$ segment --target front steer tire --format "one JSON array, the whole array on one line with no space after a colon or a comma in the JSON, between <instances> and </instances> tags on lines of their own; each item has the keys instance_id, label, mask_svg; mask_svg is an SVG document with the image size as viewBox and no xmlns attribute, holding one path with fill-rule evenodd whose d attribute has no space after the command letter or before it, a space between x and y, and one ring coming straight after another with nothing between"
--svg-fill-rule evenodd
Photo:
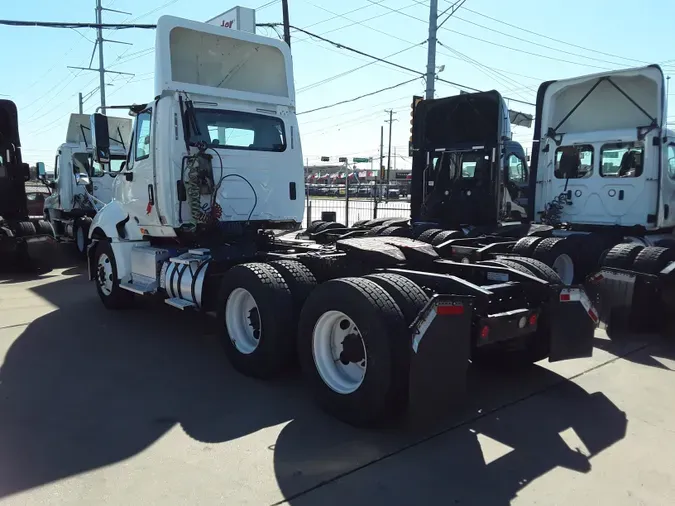
<instances>
[{"instance_id":1,"label":"front steer tire","mask_svg":"<svg viewBox=\"0 0 675 506\"><path fill-rule=\"evenodd\" d=\"M409 357L409 337L406 332L407 326L401 310L390 295L372 280L361 278L338 278L319 285L307 300L301 314L298 339L298 355L304 377L318 405L326 412L338 419L355 426L373 426L402 411L407 405L407 396ZM366 367L362 382L351 393L339 393L325 382L317 368L314 350L315 345L314 338L315 327L320 318L330 311L339 311L351 319L358 329L365 349Z\"/></svg>"},{"instance_id":2,"label":"front steer tire","mask_svg":"<svg viewBox=\"0 0 675 506\"><path fill-rule=\"evenodd\" d=\"M94 257L94 277L98 294L103 304L107 309L114 310L127 309L133 306L134 300L134 294L120 287L120 283L114 254L110 242L106 240L100 240L96 246Z\"/></svg>"},{"instance_id":3,"label":"front steer tire","mask_svg":"<svg viewBox=\"0 0 675 506\"><path fill-rule=\"evenodd\" d=\"M272 266L262 263L248 263L235 266L228 270L223 277L218 298L217 322L220 327L220 337L226 356L234 368L244 375L261 379L269 379L275 377L290 365L294 355L295 328L293 324L293 304L291 291L281 274ZM253 350L246 349L241 339L237 345L237 338L250 329L233 327L240 320L234 312L234 294L237 289L243 289L253 298L258 314L248 314L248 320L257 343ZM228 310L228 300L233 297L232 304ZM228 319L231 325L228 329ZM258 333L256 338L255 329Z\"/></svg>"}]
</instances>

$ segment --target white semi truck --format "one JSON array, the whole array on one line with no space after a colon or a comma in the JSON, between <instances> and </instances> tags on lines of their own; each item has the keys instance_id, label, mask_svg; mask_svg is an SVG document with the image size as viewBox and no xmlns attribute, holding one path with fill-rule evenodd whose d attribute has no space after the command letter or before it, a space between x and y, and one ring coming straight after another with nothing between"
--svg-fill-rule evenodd
<instances>
[{"instance_id":1,"label":"white semi truck","mask_svg":"<svg viewBox=\"0 0 675 506\"><path fill-rule=\"evenodd\" d=\"M74 242L77 249L83 256L87 251L89 229L92 219L99 210L112 199L113 182L121 169L126 157L127 148L131 132L132 120L128 118L108 117L108 130L111 137L110 146L110 159L105 168L99 163L93 160L90 116L83 114L71 114L66 135L66 142L60 145L57 151L54 163L54 177L47 182L45 173L40 175L51 192L44 205L44 218L52 224L57 240L64 242Z\"/></svg>"},{"instance_id":2,"label":"white semi truck","mask_svg":"<svg viewBox=\"0 0 675 506\"><path fill-rule=\"evenodd\" d=\"M156 26L155 99L130 108L136 119L124 166L114 180L112 200L95 215L90 227L89 272L101 300L108 309L127 309L138 297L156 297L175 308L215 313L225 353L235 368L251 377L270 378L291 364L296 354L307 382L321 407L336 417L356 425L373 424L406 408L417 414L431 413L433 418L464 390L469 360L518 368L546 358L552 361L591 355L594 326L591 308L582 290L511 268L461 264L442 259L430 244L399 237L376 238L327 228L308 237L299 231L304 209L304 168L296 115L293 70L289 47L279 40L163 15ZM94 159L106 165L110 158L110 134L105 116L97 114L92 117Z\"/></svg>"},{"instance_id":3,"label":"white semi truck","mask_svg":"<svg viewBox=\"0 0 675 506\"><path fill-rule=\"evenodd\" d=\"M415 110L415 123L412 207L414 221L426 221L419 237L434 243L443 255L453 260L508 265L522 261L522 257L534 258L553 268L566 284L586 282L595 295L603 319L620 314L631 315L632 326L645 331L648 323L662 322L675 306L675 132L667 128L667 100L664 74L657 65L618 70L542 83L538 93L531 166L518 188L512 182L510 171L496 167L497 152L508 153L509 146L496 127L500 106L494 91L420 102ZM441 196L439 205L431 213L424 198L428 193L425 176L433 166L429 161L443 156L427 143L436 137L448 139L447 155L461 161L486 154L483 145L493 146L492 163L487 163L484 177L454 178L436 179L431 193ZM504 222L505 206L502 198L505 188L523 193L530 219L521 225L512 226Z\"/></svg>"}]
</instances>

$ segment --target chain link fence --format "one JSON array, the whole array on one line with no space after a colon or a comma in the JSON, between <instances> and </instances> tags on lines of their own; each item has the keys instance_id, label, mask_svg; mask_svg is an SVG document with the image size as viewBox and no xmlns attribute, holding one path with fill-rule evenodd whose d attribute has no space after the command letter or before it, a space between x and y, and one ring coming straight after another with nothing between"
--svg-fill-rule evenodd
<instances>
[{"instance_id":1,"label":"chain link fence","mask_svg":"<svg viewBox=\"0 0 675 506\"><path fill-rule=\"evenodd\" d=\"M377 201L373 199L347 199L343 197L332 198L311 197L306 198L303 222L304 227L313 221L322 219L322 213L326 212L335 213L334 221L350 226L360 220L367 220L387 217L396 218L400 217L409 218L410 214L410 203L408 199L404 198L386 201Z\"/></svg>"}]
</instances>

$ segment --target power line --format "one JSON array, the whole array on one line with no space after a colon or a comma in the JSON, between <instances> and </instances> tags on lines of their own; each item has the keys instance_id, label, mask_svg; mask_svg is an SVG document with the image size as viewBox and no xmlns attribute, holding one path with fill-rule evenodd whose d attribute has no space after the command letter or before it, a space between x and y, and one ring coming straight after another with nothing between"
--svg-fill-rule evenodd
<instances>
[{"instance_id":1,"label":"power line","mask_svg":"<svg viewBox=\"0 0 675 506\"><path fill-rule=\"evenodd\" d=\"M303 87L298 90L298 93L304 92L332 81L350 74L366 67L378 63L372 61L365 64L351 69L322 80ZM382 59L387 59L402 53L419 45L424 43L416 44L409 47L391 54ZM420 74L418 72L412 71L416 74Z\"/></svg>"},{"instance_id":2,"label":"power line","mask_svg":"<svg viewBox=\"0 0 675 506\"><path fill-rule=\"evenodd\" d=\"M356 101L386 91L397 88L415 81L419 79L418 77L412 79L387 87L365 94L355 97L351 99L348 99L328 105L319 107L314 109L297 113L297 115L307 114L321 110L330 108L347 103L355 102Z\"/></svg>"},{"instance_id":3,"label":"power line","mask_svg":"<svg viewBox=\"0 0 675 506\"><path fill-rule=\"evenodd\" d=\"M59 22L26 21L10 20L0 20L0 25L28 27L64 28L69 29L73 28L116 29L120 30L125 29L135 28L142 29L156 29L156 24L124 24L102 23Z\"/></svg>"},{"instance_id":4,"label":"power line","mask_svg":"<svg viewBox=\"0 0 675 506\"><path fill-rule=\"evenodd\" d=\"M572 43L530 30L521 26L515 25L507 22L487 15L464 6L464 10L498 23L514 28L521 32L524 32L539 36L546 39L573 47L615 58L619 58L637 63L644 64L649 63L643 61L622 56L597 50ZM465 21L463 18L456 16L456 18Z\"/></svg>"},{"instance_id":5,"label":"power line","mask_svg":"<svg viewBox=\"0 0 675 506\"><path fill-rule=\"evenodd\" d=\"M364 52L341 43L336 42L298 27L291 25L290 28L296 30L340 48L359 54L400 69L416 74L423 77L425 74L410 68ZM436 79L450 85L451 85L459 89L463 89L478 92L482 91L479 89L440 78ZM515 99L509 99L509 100L530 105L535 105L535 104ZM265 23L260 26L280 26L280 23Z\"/></svg>"},{"instance_id":6,"label":"power line","mask_svg":"<svg viewBox=\"0 0 675 506\"><path fill-rule=\"evenodd\" d=\"M577 52L573 52L549 46L539 43L497 30L475 22L463 18L459 16L455 16L455 18L467 23L481 28L516 40L548 49L561 53L570 55L612 65L619 66L623 64L589 56L582 55Z\"/></svg>"},{"instance_id":7,"label":"power line","mask_svg":"<svg viewBox=\"0 0 675 506\"><path fill-rule=\"evenodd\" d=\"M450 29L446 27L442 27L440 29L453 33L475 40L499 47L522 53L547 59L554 60L566 63L589 67L597 68L603 70L610 70L605 67L601 67L584 63L576 62L532 52L521 49L514 48L506 45L497 43L478 37L466 34L465 33ZM399 13L405 16L427 25L427 21L409 14L403 13ZM392 11L393 9L383 4L375 4ZM369 2L374 3L373 0L368 0Z\"/></svg>"}]
</instances>

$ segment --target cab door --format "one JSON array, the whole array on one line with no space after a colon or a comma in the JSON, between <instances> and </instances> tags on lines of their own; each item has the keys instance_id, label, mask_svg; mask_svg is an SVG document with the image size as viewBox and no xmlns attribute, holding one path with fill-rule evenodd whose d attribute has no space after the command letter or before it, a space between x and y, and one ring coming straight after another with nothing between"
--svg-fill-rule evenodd
<instances>
[{"instance_id":1,"label":"cab door","mask_svg":"<svg viewBox=\"0 0 675 506\"><path fill-rule=\"evenodd\" d=\"M152 136L154 132L152 108L147 108L136 116L132 140L125 169L116 177L121 180L117 183L115 198L120 201L128 211L131 219L141 226L150 226L161 225L155 208L154 159Z\"/></svg>"},{"instance_id":2,"label":"cab door","mask_svg":"<svg viewBox=\"0 0 675 506\"><path fill-rule=\"evenodd\" d=\"M671 137L666 144L662 145L661 182L661 199L659 212L660 228L666 228L675 226L675 139Z\"/></svg>"}]
</instances>

